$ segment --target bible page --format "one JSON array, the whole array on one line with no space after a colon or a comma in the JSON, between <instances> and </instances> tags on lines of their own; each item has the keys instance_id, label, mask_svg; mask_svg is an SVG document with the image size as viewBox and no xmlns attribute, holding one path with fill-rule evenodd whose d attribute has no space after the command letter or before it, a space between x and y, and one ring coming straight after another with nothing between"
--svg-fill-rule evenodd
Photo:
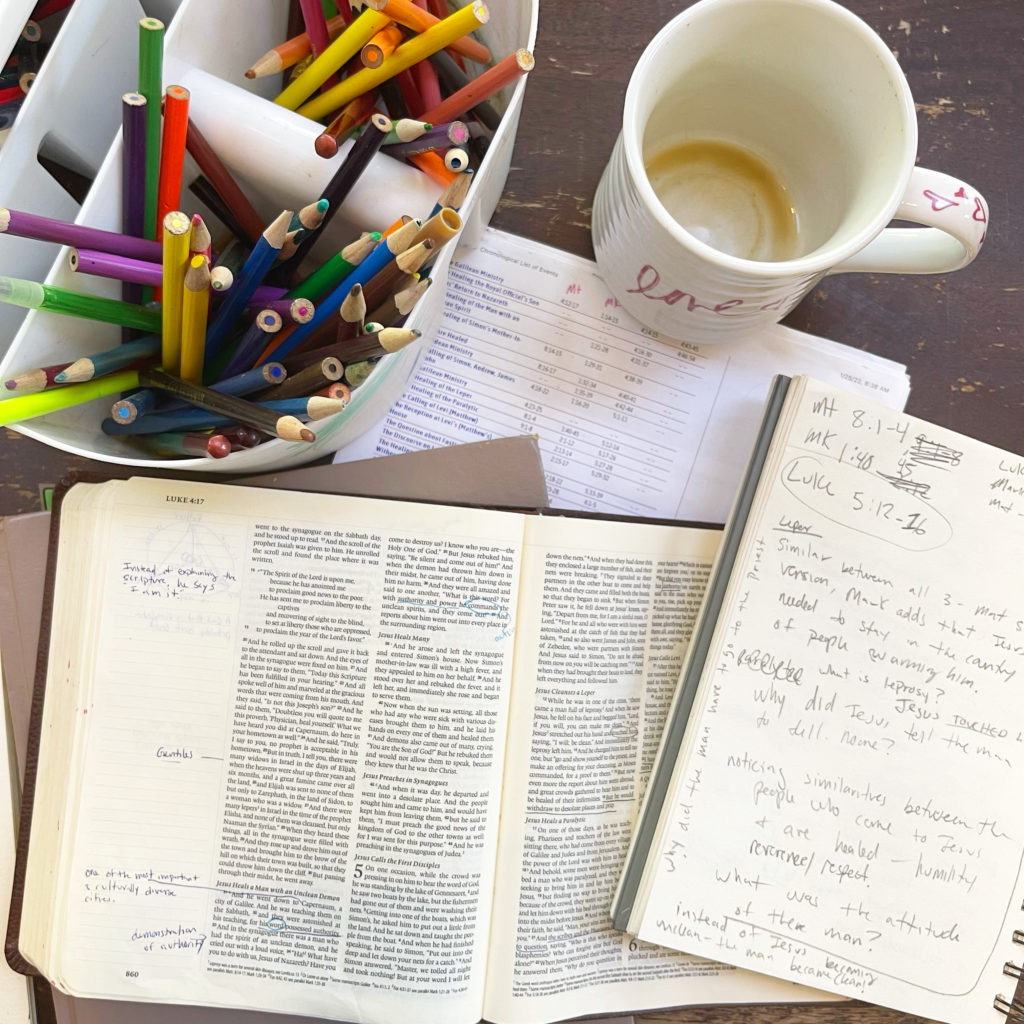
<instances>
[{"instance_id":1,"label":"bible page","mask_svg":"<svg viewBox=\"0 0 1024 1024\"><path fill-rule=\"evenodd\" d=\"M611 930L608 909L695 616L721 531L543 516L530 518L527 524L494 919L485 1017L506 1024L692 1003L822 999L822 994L635 940Z\"/></svg>"},{"instance_id":2,"label":"bible page","mask_svg":"<svg viewBox=\"0 0 1024 1024\"><path fill-rule=\"evenodd\" d=\"M811 381L796 381L791 387L720 613L647 875L640 937L950 1024L972 1024L992 1012L992 999L1006 984L1002 964L1013 956L1012 933L1021 923L1023 830L1016 798L1024 778L1024 593L1018 568L1024 557L1024 459Z\"/></svg>"},{"instance_id":3,"label":"bible page","mask_svg":"<svg viewBox=\"0 0 1024 1024\"><path fill-rule=\"evenodd\" d=\"M467 1023L480 1017L494 862L522 526L522 517L506 513L138 478L101 486L117 498L105 514L110 536L90 603L97 615L91 690L79 712L88 725L78 817L67 824L73 845L58 927L69 939L57 981L67 992L296 1012L333 1019L386 1023L410 1011Z\"/></svg>"}]
</instances>

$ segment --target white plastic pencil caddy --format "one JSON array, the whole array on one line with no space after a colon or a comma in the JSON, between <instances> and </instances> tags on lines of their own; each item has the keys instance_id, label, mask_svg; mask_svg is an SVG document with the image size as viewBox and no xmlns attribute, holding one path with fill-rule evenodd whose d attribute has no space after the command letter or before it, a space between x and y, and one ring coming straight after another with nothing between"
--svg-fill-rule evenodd
<instances>
[{"instance_id":1,"label":"white plastic pencil caddy","mask_svg":"<svg viewBox=\"0 0 1024 1024\"><path fill-rule=\"evenodd\" d=\"M314 201L346 152L345 145L330 162L315 155L311 144L321 128L272 102L281 77L247 80L243 73L257 57L282 41L279 28L286 24L287 0L269 0L251 13L232 0L183 0L165 35L164 86L180 83L191 90L190 115L267 221L281 211ZM223 459L200 458L167 460L139 457L122 439L105 435L99 427L111 404L105 398L26 421L11 429L73 454L121 464L209 472L254 472L293 466L327 455L356 439L382 417L411 377L442 317L445 278L455 244L445 245L431 272L433 282L406 322L424 333L421 342L384 357L341 414L314 424L317 440L312 444L275 439ZM424 175L378 153L313 251L325 258L365 230L381 230L403 214L426 218L443 189ZM120 328L34 310L28 314L0 364L0 379L37 367L98 352L117 344ZM526 82L524 77L491 102L504 107L504 115L459 212L464 224L458 244L475 245L495 209L507 176ZM497 58L520 47L534 47L538 0L492 0L489 22L477 33ZM99 228L120 230L120 132L116 134L76 221ZM46 282L115 298L121 293L118 281L77 276L68 268L68 251L50 246L51 264ZM186 188L199 170L187 159L182 201L188 212L209 213ZM135 87L129 84L107 99L115 125L120 121L120 93ZM137 46L137 12L123 15L132 47ZM28 201L9 206L56 217L61 215ZM129 0L104 0L110 6Z\"/></svg>"}]
</instances>

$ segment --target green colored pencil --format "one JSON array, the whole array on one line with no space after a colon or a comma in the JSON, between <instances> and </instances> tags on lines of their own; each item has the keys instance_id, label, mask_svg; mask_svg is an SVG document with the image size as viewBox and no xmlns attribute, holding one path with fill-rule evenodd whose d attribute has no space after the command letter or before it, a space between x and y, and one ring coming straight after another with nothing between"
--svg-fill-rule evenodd
<instances>
[{"instance_id":1,"label":"green colored pencil","mask_svg":"<svg viewBox=\"0 0 1024 1024\"><path fill-rule=\"evenodd\" d=\"M0 276L0 301L24 307L100 321L141 330L149 334L159 334L161 330L161 313L145 306L76 292L60 287L22 279Z\"/></svg>"},{"instance_id":2,"label":"green colored pencil","mask_svg":"<svg viewBox=\"0 0 1024 1024\"><path fill-rule=\"evenodd\" d=\"M96 378L90 381L53 388L32 394L20 395L0 402L0 427L48 414L56 410L80 404L116 393L136 389L139 385L139 370L125 370L120 372Z\"/></svg>"},{"instance_id":3,"label":"green colored pencil","mask_svg":"<svg viewBox=\"0 0 1024 1024\"><path fill-rule=\"evenodd\" d=\"M365 234L348 245L329 259L296 286L286 293L285 298L305 298L312 302L333 290L376 246L381 240L381 232L371 232Z\"/></svg>"},{"instance_id":4,"label":"green colored pencil","mask_svg":"<svg viewBox=\"0 0 1024 1024\"><path fill-rule=\"evenodd\" d=\"M164 22L152 17L143 17L139 23L139 47L138 92L146 98L145 145L145 210L144 229L148 239L157 239L157 198L160 161L162 77Z\"/></svg>"}]
</instances>

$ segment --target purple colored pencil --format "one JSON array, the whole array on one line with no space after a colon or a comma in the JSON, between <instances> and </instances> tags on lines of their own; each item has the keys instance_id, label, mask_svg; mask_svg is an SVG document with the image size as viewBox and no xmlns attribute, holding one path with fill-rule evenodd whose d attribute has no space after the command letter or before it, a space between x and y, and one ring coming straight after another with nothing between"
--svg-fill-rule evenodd
<instances>
[{"instance_id":1,"label":"purple colored pencil","mask_svg":"<svg viewBox=\"0 0 1024 1024\"><path fill-rule=\"evenodd\" d=\"M145 239L9 209L0 207L0 233L115 254L158 264L162 263L162 247L160 242Z\"/></svg>"},{"instance_id":2,"label":"purple colored pencil","mask_svg":"<svg viewBox=\"0 0 1024 1024\"><path fill-rule=\"evenodd\" d=\"M440 149L446 149L452 146L463 147L468 144L470 137L468 126L463 121L452 121L442 124L433 126L416 139L405 142L397 142L382 146L381 152L396 158L402 158Z\"/></svg>"},{"instance_id":3,"label":"purple colored pencil","mask_svg":"<svg viewBox=\"0 0 1024 1024\"><path fill-rule=\"evenodd\" d=\"M315 305L306 298L295 298L293 299L280 299L265 301L259 299L249 302L245 308L246 315L253 317L263 310L272 310L280 315L284 321L292 323L305 323L312 319L315 312Z\"/></svg>"},{"instance_id":4,"label":"purple colored pencil","mask_svg":"<svg viewBox=\"0 0 1024 1024\"><path fill-rule=\"evenodd\" d=\"M72 249L68 256L70 268L76 272L156 287L161 285L162 269L159 264L120 256L110 253L87 249ZM262 309L269 303L279 301L285 294L286 288L262 284L256 290L252 301ZM228 294L230 289L218 294Z\"/></svg>"},{"instance_id":5,"label":"purple colored pencil","mask_svg":"<svg viewBox=\"0 0 1024 1024\"><path fill-rule=\"evenodd\" d=\"M145 217L146 107L146 98L139 93L129 92L122 95L122 231L127 235L143 238Z\"/></svg>"}]
</instances>

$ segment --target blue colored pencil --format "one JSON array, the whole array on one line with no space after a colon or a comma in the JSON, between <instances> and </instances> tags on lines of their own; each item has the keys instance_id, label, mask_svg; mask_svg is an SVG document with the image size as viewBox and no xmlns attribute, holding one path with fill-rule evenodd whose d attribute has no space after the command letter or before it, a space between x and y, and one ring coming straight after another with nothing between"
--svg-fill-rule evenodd
<instances>
[{"instance_id":1,"label":"blue colored pencil","mask_svg":"<svg viewBox=\"0 0 1024 1024\"><path fill-rule=\"evenodd\" d=\"M243 265L232 287L225 293L225 297L209 325L206 333L204 362L211 365L253 293L274 263L287 235L292 211L285 210L266 228Z\"/></svg>"},{"instance_id":2,"label":"blue colored pencil","mask_svg":"<svg viewBox=\"0 0 1024 1024\"><path fill-rule=\"evenodd\" d=\"M210 385L210 389L223 394L243 397L284 381L288 373L280 362L270 362ZM117 402L111 407L111 418L117 422L125 424L153 411L165 395L156 389L144 388ZM175 399L167 402L160 407L160 413L190 407L186 401Z\"/></svg>"},{"instance_id":3,"label":"blue colored pencil","mask_svg":"<svg viewBox=\"0 0 1024 1024\"><path fill-rule=\"evenodd\" d=\"M87 381L99 376L107 374L145 360L158 358L161 350L161 338L148 336L143 338L125 342L115 347L90 356L80 358L71 363L54 377L55 383L66 384Z\"/></svg>"},{"instance_id":4,"label":"blue colored pencil","mask_svg":"<svg viewBox=\"0 0 1024 1024\"><path fill-rule=\"evenodd\" d=\"M420 224L414 219L389 235L326 296L318 302L314 317L305 324L298 325L267 354L268 360L278 360L292 351L306 338L322 327L326 322L333 321L354 284L364 285L379 271L388 265L401 252L405 250L420 228Z\"/></svg>"},{"instance_id":5,"label":"blue colored pencil","mask_svg":"<svg viewBox=\"0 0 1024 1024\"><path fill-rule=\"evenodd\" d=\"M160 433L176 431L191 431L228 425L238 421L233 417L202 408L190 406L168 412L154 411L129 423L119 422L111 418L103 420L101 426L104 433L117 436ZM326 398L322 396L307 397L266 401L253 404L282 416L293 416L303 420L321 419L344 409L346 404L343 400Z\"/></svg>"}]
</instances>

